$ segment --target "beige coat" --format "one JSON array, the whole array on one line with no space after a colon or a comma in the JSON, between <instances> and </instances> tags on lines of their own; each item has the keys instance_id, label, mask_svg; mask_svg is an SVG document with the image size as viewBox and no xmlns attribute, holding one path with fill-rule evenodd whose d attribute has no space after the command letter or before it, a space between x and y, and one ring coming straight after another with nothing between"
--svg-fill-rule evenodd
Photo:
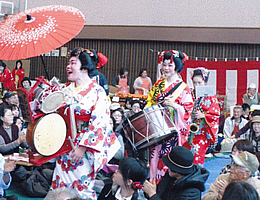
<instances>
[{"instance_id":1,"label":"beige coat","mask_svg":"<svg viewBox=\"0 0 260 200\"><path fill-rule=\"evenodd\" d=\"M229 175L231 174L227 173L226 174L222 174L218 176L215 182L210 185L210 189L202 196L202 200L219 200L218 193L217 189L216 191L215 183L220 180L225 180L229 183L231 182L231 178L230 180ZM254 177L250 177L246 182L253 186L255 188L259 195L260 197L260 180Z\"/></svg>"}]
</instances>

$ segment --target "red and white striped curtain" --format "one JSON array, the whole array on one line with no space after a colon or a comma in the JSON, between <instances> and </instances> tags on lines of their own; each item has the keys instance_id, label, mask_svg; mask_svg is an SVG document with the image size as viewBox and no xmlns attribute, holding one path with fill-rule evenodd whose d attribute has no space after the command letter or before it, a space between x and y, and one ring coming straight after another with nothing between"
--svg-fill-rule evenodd
<instances>
[{"instance_id":1,"label":"red and white striped curtain","mask_svg":"<svg viewBox=\"0 0 260 200\"><path fill-rule=\"evenodd\" d=\"M259 77L260 61L207 61L191 60L185 61L184 70L180 73L183 79L191 88L192 86L192 82L190 76L190 71L197 67L202 66L210 70L209 80L208 81L208 85L215 85L217 94L222 95L227 95L227 106L242 105L242 97L247 91L248 86L252 83L255 83L259 92Z\"/></svg>"}]
</instances>

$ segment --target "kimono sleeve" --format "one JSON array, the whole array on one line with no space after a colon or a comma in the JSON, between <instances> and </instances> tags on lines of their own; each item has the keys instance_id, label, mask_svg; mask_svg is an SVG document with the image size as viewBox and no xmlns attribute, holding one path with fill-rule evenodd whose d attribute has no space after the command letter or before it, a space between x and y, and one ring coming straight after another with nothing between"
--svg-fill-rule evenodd
<instances>
[{"instance_id":1,"label":"kimono sleeve","mask_svg":"<svg viewBox=\"0 0 260 200\"><path fill-rule=\"evenodd\" d=\"M110 116L109 105L104 89L100 87L97 88L99 89L95 89L94 92L89 95L93 105L91 108L91 117L88 125L82 132L82 138L79 144L80 146L84 146L97 152L108 154L107 155L108 160L112 158L116 152L120 148L120 144L118 140L109 123ZM83 101L86 102L88 101Z\"/></svg>"},{"instance_id":2,"label":"kimono sleeve","mask_svg":"<svg viewBox=\"0 0 260 200\"><path fill-rule=\"evenodd\" d=\"M205 118L207 130L207 139L211 140L212 143L214 143L216 139L216 136L218 129L219 124L220 108L218 104L217 97L215 96L213 97L211 97L205 100L204 105L205 106L207 106L207 109L205 113Z\"/></svg>"}]
</instances>

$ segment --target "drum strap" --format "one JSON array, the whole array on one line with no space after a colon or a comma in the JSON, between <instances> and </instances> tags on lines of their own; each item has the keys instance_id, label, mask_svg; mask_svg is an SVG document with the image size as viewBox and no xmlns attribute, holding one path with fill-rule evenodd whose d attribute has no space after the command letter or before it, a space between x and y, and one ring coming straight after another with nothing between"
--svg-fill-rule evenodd
<instances>
[{"instance_id":1,"label":"drum strap","mask_svg":"<svg viewBox=\"0 0 260 200\"><path fill-rule=\"evenodd\" d=\"M187 86L186 83L182 82L181 83L177 89L173 92L171 98L172 102L174 102L183 91L186 87Z\"/></svg>"}]
</instances>

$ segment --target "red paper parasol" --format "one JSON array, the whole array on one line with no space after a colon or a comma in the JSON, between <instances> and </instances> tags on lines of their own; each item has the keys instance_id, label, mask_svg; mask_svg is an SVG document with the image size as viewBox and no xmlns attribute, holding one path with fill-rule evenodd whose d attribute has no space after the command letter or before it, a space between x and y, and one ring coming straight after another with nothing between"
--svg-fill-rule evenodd
<instances>
[{"instance_id":1,"label":"red paper parasol","mask_svg":"<svg viewBox=\"0 0 260 200\"><path fill-rule=\"evenodd\" d=\"M85 21L84 16L81 11L71 6L55 5L48 6L38 7L14 15L0 23L0 59L5 60L15 60L33 57L46 53L55 49L66 43L76 36L82 29Z\"/></svg>"}]
</instances>

